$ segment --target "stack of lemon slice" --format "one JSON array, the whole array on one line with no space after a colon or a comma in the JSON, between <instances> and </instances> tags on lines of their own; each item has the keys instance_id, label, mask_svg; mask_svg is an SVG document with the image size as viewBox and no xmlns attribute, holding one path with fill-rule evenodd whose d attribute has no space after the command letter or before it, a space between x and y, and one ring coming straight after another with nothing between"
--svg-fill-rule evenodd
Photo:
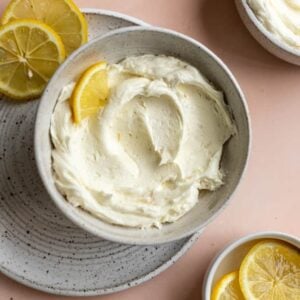
<instances>
[{"instance_id":1,"label":"stack of lemon slice","mask_svg":"<svg viewBox=\"0 0 300 300\"><path fill-rule=\"evenodd\" d=\"M31 99L40 95L44 89L47 83L57 68L70 53L87 41L87 23L84 17L72 0L12 0L6 9L1 19L0 36L0 92L14 99L21 100Z\"/></svg>"},{"instance_id":2,"label":"stack of lemon slice","mask_svg":"<svg viewBox=\"0 0 300 300\"><path fill-rule=\"evenodd\" d=\"M239 270L223 276L215 286L211 298L213 300L300 300L300 254L297 249L277 241L269 240L260 242L251 249L243 260Z\"/></svg>"}]
</instances>

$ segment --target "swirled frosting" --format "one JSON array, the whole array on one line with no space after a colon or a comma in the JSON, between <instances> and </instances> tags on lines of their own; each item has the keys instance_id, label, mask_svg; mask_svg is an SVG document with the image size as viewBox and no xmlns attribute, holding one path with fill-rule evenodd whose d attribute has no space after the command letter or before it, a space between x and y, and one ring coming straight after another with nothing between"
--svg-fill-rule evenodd
<instances>
[{"instance_id":1,"label":"swirled frosting","mask_svg":"<svg viewBox=\"0 0 300 300\"><path fill-rule=\"evenodd\" d=\"M300 0L247 0L249 5L259 20L267 30L276 36L278 40L288 46L300 51Z\"/></svg>"},{"instance_id":2,"label":"swirled frosting","mask_svg":"<svg viewBox=\"0 0 300 300\"><path fill-rule=\"evenodd\" d=\"M147 55L126 58L118 64L109 65L108 72L110 94L107 105L95 115L82 121L79 125L75 125L72 120L69 99L75 83L65 87L62 91L52 116L51 135L54 147L52 152L54 176L57 187L73 205L80 207L106 222L124 226L145 228L153 226L160 227L163 223L174 222L190 210L198 202L199 190L204 189L213 191L222 185L222 173L219 168L223 145L234 133L235 128L223 99L223 94L212 86L200 73L197 69L182 61L172 57Z\"/></svg>"}]
</instances>

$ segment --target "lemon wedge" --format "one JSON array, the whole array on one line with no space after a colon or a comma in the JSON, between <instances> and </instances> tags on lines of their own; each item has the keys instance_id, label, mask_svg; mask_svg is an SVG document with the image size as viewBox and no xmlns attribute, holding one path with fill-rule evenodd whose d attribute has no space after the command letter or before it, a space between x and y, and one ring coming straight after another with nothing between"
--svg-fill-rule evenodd
<instances>
[{"instance_id":1,"label":"lemon wedge","mask_svg":"<svg viewBox=\"0 0 300 300\"><path fill-rule=\"evenodd\" d=\"M239 279L241 289L246 299L257 300L255 299L282 300L300 300L300 255L298 251L292 247L280 242L270 240L260 242L253 247L246 256L243 261L240 268Z\"/></svg>"},{"instance_id":2,"label":"lemon wedge","mask_svg":"<svg viewBox=\"0 0 300 300\"><path fill-rule=\"evenodd\" d=\"M39 20L45 23L55 30L60 36L65 46L67 56L68 55L88 40L88 28L86 19L72 0L12 0L4 12L1 23L5 24L17 19L22 19L26 18Z\"/></svg>"},{"instance_id":3,"label":"lemon wedge","mask_svg":"<svg viewBox=\"0 0 300 300\"><path fill-rule=\"evenodd\" d=\"M88 68L83 74L77 83L72 94L70 101L73 117L75 123L80 123L83 119L88 117L98 112L100 108L104 107L106 103L108 96L109 92L108 83L108 76L106 68L108 64L105 62L100 62Z\"/></svg>"},{"instance_id":4,"label":"lemon wedge","mask_svg":"<svg viewBox=\"0 0 300 300\"><path fill-rule=\"evenodd\" d=\"M47 25L39 21L26 19L14 21L1 27L0 28L0 92L12 98L19 100L26 100L40 95L44 89L47 82L65 57L65 49L60 37Z\"/></svg>"},{"instance_id":5,"label":"lemon wedge","mask_svg":"<svg viewBox=\"0 0 300 300\"><path fill-rule=\"evenodd\" d=\"M243 296L239 286L239 280L238 275L239 275L238 271L235 271L225 275L218 281L213 290L213 291L211 299L214 300L242 300L246 299Z\"/></svg>"}]
</instances>

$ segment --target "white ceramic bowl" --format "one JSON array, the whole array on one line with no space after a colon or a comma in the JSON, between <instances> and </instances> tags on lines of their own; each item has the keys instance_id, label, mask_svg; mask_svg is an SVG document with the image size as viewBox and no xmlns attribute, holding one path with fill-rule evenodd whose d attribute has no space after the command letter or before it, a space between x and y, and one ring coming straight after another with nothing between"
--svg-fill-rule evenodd
<instances>
[{"instance_id":1,"label":"white ceramic bowl","mask_svg":"<svg viewBox=\"0 0 300 300\"><path fill-rule=\"evenodd\" d=\"M236 6L240 16L243 22L253 37L268 51L272 54L279 58L288 62L296 65L300 65L300 56L299 52L292 48L286 45L282 42L273 34L268 31L257 18L256 16L248 4L246 0L235 0Z\"/></svg>"},{"instance_id":2,"label":"white ceramic bowl","mask_svg":"<svg viewBox=\"0 0 300 300\"><path fill-rule=\"evenodd\" d=\"M114 31L104 36L94 39L71 55L55 74L49 83L41 100L37 115L35 129L35 156L39 172L43 182L49 194L61 211L76 224L93 234L103 238L122 243L137 244L155 244L173 241L187 236L205 227L225 206L239 183L247 161L250 142L250 129L247 105L243 95L236 81L231 73L221 60L205 47L196 41L181 34L169 30L150 27L133 27ZM193 209L180 219L174 223L163 226L160 230L154 229L143 230L112 225L98 219L79 208L73 207L57 190L52 176L51 157L51 142L49 136L49 130L52 113L61 89L76 78L89 66L97 61L104 59L111 63L115 63L127 57L142 54L159 54L172 55L188 62L196 67L220 89L225 93L227 102L230 107L237 126L238 133L225 145L222 160L222 169L226 172L225 184L215 192L206 194Z\"/></svg>"},{"instance_id":3,"label":"white ceramic bowl","mask_svg":"<svg viewBox=\"0 0 300 300\"><path fill-rule=\"evenodd\" d=\"M295 247L300 248L300 239L290 235L284 233L278 232L260 232L249 235L237 240L229 245L224 249L214 258L207 271L203 282L202 297L203 300L210 300L213 287L220 278L226 274L238 269L243 259L251 248L262 239L275 239L289 243Z\"/></svg>"}]
</instances>

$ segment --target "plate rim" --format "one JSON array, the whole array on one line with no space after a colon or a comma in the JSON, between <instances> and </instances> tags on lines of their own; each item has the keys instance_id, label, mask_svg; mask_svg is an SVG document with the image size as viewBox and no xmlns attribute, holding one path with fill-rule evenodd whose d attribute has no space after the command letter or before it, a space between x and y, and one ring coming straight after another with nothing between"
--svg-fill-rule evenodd
<instances>
[{"instance_id":1,"label":"plate rim","mask_svg":"<svg viewBox=\"0 0 300 300\"><path fill-rule=\"evenodd\" d=\"M166 270L181 258L194 244L198 239L203 232L203 230L201 230L192 235L184 244L179 251L164 263L147 274L141 277L127 282L114 287L106 288L86 289L75 291L71 289L58 289L51 286L41 285L28 279L24 276L21 276L16 274L2 265L0 265L0 272L9 278L27 287L35 289L35 290L59 296L73 296L78 297L101 296L118 292L124 291L130 288L137 286L150 280L157 276Z\"/></svg>"},{"instance_id":2,"label":"plate rim","mask_svg":"<svg viewBox=\"0 0 300 300\"><path fill-rule=\"evenodd\" d=\"M86 14L92 14L103 15L117 18L119 19L128 21L140 26L151 26L149 23L145 22L142 20L135 17L130 16L125 14L110 10L96 8L90 7L84 7L79 9Z\"/></svg>"},{"instance_id":3,"label":"plate rim","mask_svg":"<svg viewBox=\"0 0 300 300\"><path fill-rule=\"evenodd\" d=\"M198 239L201 234L202 234L203 230L201 230L188 237L187 241L181 247L172 257L155 269L147 274L139 278L134 279L125 283L113 287L107 288L100 288L84 290L84 289L76 291L69 289L59 289L52 286L42 285L30 280L25 276L19 275L14 272L6 267L2 264L0 264L0 272L9 278L23 285L33 289L55 295L64 296L98 296L120 292L143 283L155 277L167 269L186 253ZM137 18L129 16L125 14L113 11L89 7L87 8L82 8L80 9L83 13L88 14L92 14L108 16L131 22L141 26L145 26L147 27L151 25Z\"/></svg>"}]
</instances>

